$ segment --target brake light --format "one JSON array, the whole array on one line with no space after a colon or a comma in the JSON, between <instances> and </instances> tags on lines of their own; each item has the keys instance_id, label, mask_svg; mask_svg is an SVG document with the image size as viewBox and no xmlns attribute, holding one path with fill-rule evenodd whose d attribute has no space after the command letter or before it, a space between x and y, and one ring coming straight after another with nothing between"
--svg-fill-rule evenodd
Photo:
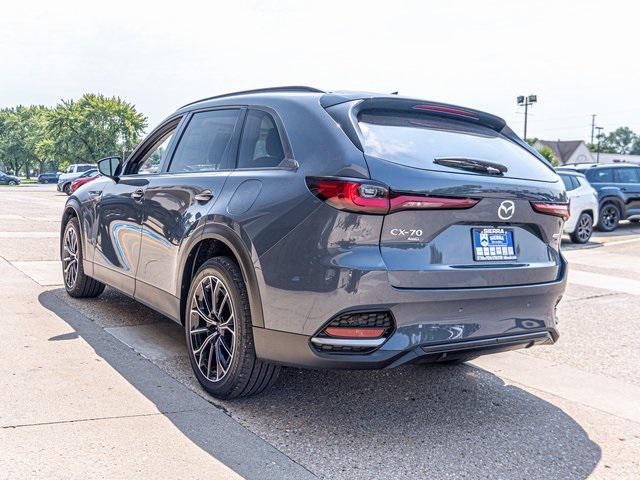
<instances>
[{"instance_id":1,"label":"brake light","mask_svg":"<svg viewBox=\"0 0 640 480\"><path fill-rule=\"evenodd\" d=\"M428 209L460 209L469 208L477 204L479 200L467 198L437 197L414 195L407 195L390 191L386 186L368 181L359 181L348 179L322 178L308 177L306 183L313 194L333 207L342 210L378 214L385 214L403 210Z\"/></svg>"},{"instance_id":2,"label":"brake light","mask_svg":"<svg viewBox=\"0 0 640 480\"><path fill-rule=\"evenodd\" d=\"M455 115L461 116L472 119L477 120L480 119L471 112L464 110L455 108L433 105L420 104L422 105L414 105L413 109L429 111Z\"/></svg>"},{"instance_id":3,"label":"brake light","mask_svg":"<svg viewBox=\"0 0 640 480\"><path fill-rule=\"evenodd\" d=\"M540 213L561 217L565 221L569 218L570 214L570 207L569 203L558 203L536 202L531 202L532 208L536 211Z\"/></svg>"},{"instance_id":4,"label":"brake light","mask_svg":"<svg viewBox=\"0 0 640 480\"><path fill-rule=\"evenodd\" d=\"M371 183L333 179L317 178L307 178L307 185L313 194L333 207L341 210L379 214L387 213L389 209L389 192L387 188L383 186Z\"/></svg>"}]
</instances>

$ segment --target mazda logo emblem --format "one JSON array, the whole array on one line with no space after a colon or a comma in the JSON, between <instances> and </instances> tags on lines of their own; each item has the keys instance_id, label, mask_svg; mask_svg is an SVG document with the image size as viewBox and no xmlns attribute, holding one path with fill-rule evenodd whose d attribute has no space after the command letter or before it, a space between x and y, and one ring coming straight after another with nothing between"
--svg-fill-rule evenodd
<instances>
[{"instance_id":1,"label":"mazda logo emblem","mask_svg":"<svg viewBox=\"0 0 640 480\"><path fill-rule=\"evenodd\" d=\"M500 219L504 220L508 220L512 218L515 212L515 204L511 201L503 201L500 205L498 209L498 215Z\"/></svg>"}]
</instances>

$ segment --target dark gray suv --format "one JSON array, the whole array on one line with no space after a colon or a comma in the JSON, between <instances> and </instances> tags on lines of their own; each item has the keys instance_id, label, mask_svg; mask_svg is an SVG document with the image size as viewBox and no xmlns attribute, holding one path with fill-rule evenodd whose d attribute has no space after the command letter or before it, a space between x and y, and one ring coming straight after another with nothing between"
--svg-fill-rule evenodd
<instances>
[{"instance_id":1,"label":"dark gray suv","mask_svg":"<svg viewBox=\"0 0 640 480\"><path fill-rule=\"evenodd\" d=\"M501 118L474 110L391 95L347 92L327 93L307 87L282 87L219 96L185 105L159 125L123 163L115 156L98 162L102 177L78 189L68 200L62 221L61 252L66 290L74 297L99 296L106 283L184 325L188 353L195 375L206 390L217 397L230 398L260 392L275 380L281 365L315 368L385 368L412 362L456 362L494 352L556 341L556 307L565 289L566 264L560 252L560 235L569 210L564 186L549 164L509 129Z\"/></svg>"},{"instance_id":2,"label":"dark gray suv","mask_svg":"<svg viewBox=\"0 0 640 480\"><path fill-rule=\"evenodd\" d=\"M640 166L628 163L617 163L615 164L583 164L567 165L559 168L558 171L571 170L583 173L589 182L598 193L599 209L599 216L598 229L607 232L614 231L618 227L620 220L628 219L633 222L640 221Z\"/></svg>"}]
</instances>

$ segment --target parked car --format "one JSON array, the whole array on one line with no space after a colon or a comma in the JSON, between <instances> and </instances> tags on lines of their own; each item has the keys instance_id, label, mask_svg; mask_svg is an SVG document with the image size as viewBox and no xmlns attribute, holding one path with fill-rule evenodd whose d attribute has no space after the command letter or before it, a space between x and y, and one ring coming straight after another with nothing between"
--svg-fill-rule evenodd
<instances>
[{"instance_id":1,"label":"parked car","mask_svg":"<svg viewBox=\"0 0 640 480\"><path fill-rule=\"evenodd\" d=\"M48 173L43 173L38 176L37 179L38 183L45 184L53 183L57 183L60 176L60 173L56 172L46 172Z\"/></svg>"},{"instance_id":2,"label":"parked car","mask_svg":"<svg viewBox=\"0 0 640 480\"><path fill-rule=\"evenodd\" d=\"M558 171L571 170L583 173L589 182L598 193L599 201L599 221L596 227L600 230L607 232L614 231L618 226L620 220L627 219L635 221L640 217L640 166L626 163L618 164L581 164L562 166Z\"/></svg>"},{"instance_id":3,"label":"parked car","mask_svg":"<svg viewBox=\"0 0 640 480\"><path fill-rule=\"evenodd\" d=\"M96 164L72 164L67 168L66 172L60 175L58 181L57 186L57 190L68 194L69 196L70 192L71 182L80 176L87 171L96 168Z\"/></svg>"},{"instance_id":4,"label":"parked car","mask_svg":"<svg viewBox=\"0 0 640 480\"><path fill-rule=\"evenodd\" d=\"M100 175L96 168L85 172L79 177L71 182L71 185L69 190L70 194L74 192L81 186L95 179Z\"/></svg>"},{"instance_id":5,"label":"parked car","mask_svg":"<svg viewBox=\"0 0 640 480\"><path fill-rule=\"evenodd\" d=\"M564 232L568 234L574 243L585 243L589 241L592 235L594 226L598 221L599 204L598 203L598 193L589 183L584 175L574 171L564 170L560 170L559 175L565 185L570 202L570 217L565 223L564 228Z\"/></svg>"},{"instance_id":6,"label":"parked car","mask_svg":"<svg viewBox=\"0 0 640 480\"><path fill-rule=\"evenodd\" d=\"M115 156L97 162L102 176L73 194L66 203L61 226L61 258L66 291L73 297L96 297L108 284L184 325L188 355L197 381L215 397L230 398L258 393L274 382L281 365L315 368L382 368L417 362L457 362L485 354L557 341L556 306L565 291L567 265L560 251L560 236L569 211L565 186L548 162L518 137L498 117L475 110L392 95L346 92L327 93L307 87L281 87L211 97L182 107L153 130L124 163Z\"/></svg>"},{"instance_id":7,"label":"parked car","mask_svg":"<svg viewBox=\"0 0 640 480\"><path fill-rule=\"evenodd\" d=\"M12 175L7 174L3 172L0 172L0 185L18 185L21 183L19 177Z\"/></svg>"}]
</instances>

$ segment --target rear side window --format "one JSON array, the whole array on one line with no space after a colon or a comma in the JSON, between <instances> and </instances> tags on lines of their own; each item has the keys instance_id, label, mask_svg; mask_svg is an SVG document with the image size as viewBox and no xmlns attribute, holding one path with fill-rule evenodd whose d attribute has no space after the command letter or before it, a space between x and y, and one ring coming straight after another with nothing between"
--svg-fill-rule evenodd
<instances>
[{"instance_id":1,"label":"rear side window","mask_svg":"<svg viewBox=\"0 0 640 480\"><path fill-rule=\"evenodd\" d=\"M96 168L92 165L79 165L77 168L77 172L85 172L91 169Z\"/></svg>"},{"instance_id":2,"label":"rear side window","mask_svg":"<svg viewBox=\"0 0 640 480\"><path fill-rule=\"evenodd\" d=\"M569 191L573 190L579 187L579 183L575 176L567 175L560 175L561 178L565 186L565 190Z\"/></svg>"},{"instance_id":3,"label":"rear side window","mask_svg":"<svg viewBox=\"0 0 640 480\"><path fill-rule=\"evenodd\" d=\"M168 171L173 173L188 172L214 171L229 168L229 158L228 151L239 114L239 110L217 110L197 113L192 116L176 148Z\"/></svg>"},{"instance_id":4,"label":"rear side window","mask_svg":"<svg viewBox=\"0 0 640 480\"><path fill-rule=\"evenodd\" d=\"M284 151L278 130L271 115L265 112L256 110L250 110L247 114L243 130L239 151L237 168L261 168L276 167L281 163L284 158Z\"/></svg>"},{"instance_id":5,"label":"rear side window","mask_svg":"<svg viewBox=\"0 0 640 480\"><path fill-rule=\"evenodd\" d=\"M521 178L554 182L557 178L545 164L531 153L499 133L487 127L464 122L408 112L399 112L380 110L369 110L361 113L358 117L358 124L362 133L365 153L401 165L415 168L463 173L459 170L433 163L435 159L454 158L475 159L498 163L509 168L504 177Z\"/></svg>"},{"instance_id":6,"label":"rear side window","mask_svg":"<svg viewBox=\"0 0 640 480\"><path fill-rule=\"evenodd\" d=\"M640 179L638 173L638 169L630 168L621 168L616 170L616 181L622 183L640 183Z\"/></svg>"},{"instance_id":7,"label":"rear side window","mask_svg":"<svg viewBox=\"0 0 640 480\"><path fill-rule=\"evenodd\" d=\"M612 169L608 168L604 168L602 169L592 169L587 172L587 177L591 183L613 183L613 173Z\"/></svg>"}]
</instances>

